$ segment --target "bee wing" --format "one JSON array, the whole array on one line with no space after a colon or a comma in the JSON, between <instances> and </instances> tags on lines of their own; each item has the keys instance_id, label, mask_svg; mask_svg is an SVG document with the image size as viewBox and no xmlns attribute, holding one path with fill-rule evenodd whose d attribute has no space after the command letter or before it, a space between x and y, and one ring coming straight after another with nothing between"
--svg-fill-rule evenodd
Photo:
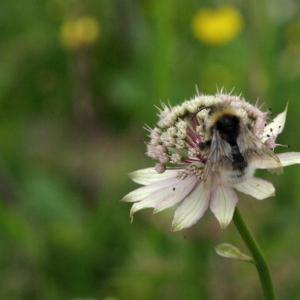
<instances>
[{"instance_id":1,"label":"bee wing","mask_svg":"<svg viewBox=\"0 0 300 300\"><path fill-rule=\"evenodd\" d=\"M227 165L230 166L233 160L231 152L231 148L230 144L226 141L220 138L219 132L216 130L214 130L209 153L206 164L204 169L203 180L205 182L208 176L211 172L213 173L219 170L221 164L226 167Z\"/></svg>"},{"instance_id":2,"label":"bee wing","mask_svg":"<svg viewBox=\"0 0 300 300\"><path fill-rule=\"evenodd\" d=\"M280 174L283 173L283 168L281 163L279 159L276 154L273 153L270 149L266 148L264 148L259 152L255 153L254 158L254 164L256 168L263 169L267 169L272 173Z\"/></svg>"},{"instance_id":3,"label":"bee wing","mask_svg":"<svg viewBox=\"0 0 300 300\"><path fill-rule=\"evenodd\" d=\"M245 124L242 123L240 124L241 128L240 133L237 139L237 143L240 151L244 158L253 162L256 168L264 169L268 169L270 172L279 174L283 172L282 164L281 164L280 160L274 152L270 149L265 146L263 142L250 131Z\"/></svg>"}]
</instances>

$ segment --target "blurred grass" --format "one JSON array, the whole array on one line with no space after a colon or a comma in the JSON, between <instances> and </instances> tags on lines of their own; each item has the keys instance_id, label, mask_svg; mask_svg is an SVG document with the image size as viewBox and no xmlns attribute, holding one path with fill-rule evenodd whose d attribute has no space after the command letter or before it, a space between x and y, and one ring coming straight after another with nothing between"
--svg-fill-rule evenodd
<instances>
[{"instance_id":1,"label":"blurred grass","mask_svg":"<svg viewBox=\"0 0 300 300\"><path fill-rule=\"evenodd\" d=\"M242 93L252 103L265 103L264 108L272 107L275 115L283 110L289 100L287 125L279 143L292 145L291 151L300 150L298 126L300 109L298 98L300 93L300 46L299 7L295 1L281 2L255 1L249 2L235 1L235 9L244 17L244 29L223 45L211 45L196 38L191 28L191 23L197 11L205 8L218 9L208 1L107 1L66 1L58 0L26 1L12 0L1 3L0 21L1 35L0 54L0 262L0 299L22 300L73 299L200 299L263 299L254 266L220 258L214 253L214 247L223 242L230 242L247 252L232 223L223 233L212 213L207 213L197 225L183 232L168 234L174 208L155 216L149 211L142 211L136 215L131 225L129 218L129 205L118 201L127 193L137 187L125 174L134 170L150 166L154 163L145 157L143 140L147 134L143 127L145 123L151 126L156 122L156 106L160 106L160 100L174 105L192 97L196 92L195 85L203 93L214 93L222 87L237 94ZM259 202L241 194L240 201L241 210L262 247L269 261L279 299L300 299L298 258L299 248L299 173L297 165L286 169L284 175L279 177L263 172L258 173L276 185L276 197ZM84 39L91 28L80 22L83 34L70 30L71 45L62 43L61 27L71 20L76 20L85 15L98 25L100 30L95 39Z\"/></svg>"}]
</instances>

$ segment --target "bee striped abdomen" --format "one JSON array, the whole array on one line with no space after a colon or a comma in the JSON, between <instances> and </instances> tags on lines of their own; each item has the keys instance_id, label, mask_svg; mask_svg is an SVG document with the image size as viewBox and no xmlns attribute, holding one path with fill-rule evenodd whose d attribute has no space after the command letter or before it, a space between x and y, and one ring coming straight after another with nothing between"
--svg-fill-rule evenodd
<instances>
[{"instance_id":1,"label":"bee striped abdomen","mask_svg":"<svg viewBox=\"0 0 300 300\"><path fill-rule=\"evenodd\" d=\"M232 164L233 170L238 170L242 172L244 171L244 170L248 165L247 161L245 159L242 154L241 154L237 145L231 147L232 153L232 157L233 161Z\"/></svg>"}]
</instances>

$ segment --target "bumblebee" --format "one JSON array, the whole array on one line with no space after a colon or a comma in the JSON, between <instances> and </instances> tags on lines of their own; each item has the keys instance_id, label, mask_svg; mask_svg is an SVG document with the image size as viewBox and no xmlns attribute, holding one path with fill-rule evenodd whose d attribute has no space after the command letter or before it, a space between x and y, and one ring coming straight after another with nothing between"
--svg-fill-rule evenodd
<instances>
[{"instance_id":1,"label":"bumblebee","mask_svg":"<svg viewBox=\"0 0 300 300\"><path fill-rule=\"evenodd\" d=\"M246 123L237 112L234 107L219 104L208 107L202 107L198 112L204 109L208 109L208 116L203 125L203 130L207 138L199 143L200 152L207 155L206 163L203 176L204 182L211 175L218 173L223 181L227 184L231 186L244 181L253 176L254 172L256 168L265 168L270 169L278 173L282 172L282 166L280 160L272 150L266 147L262 141L253 133L251 123Z\"/></svg>"}]
</instances>

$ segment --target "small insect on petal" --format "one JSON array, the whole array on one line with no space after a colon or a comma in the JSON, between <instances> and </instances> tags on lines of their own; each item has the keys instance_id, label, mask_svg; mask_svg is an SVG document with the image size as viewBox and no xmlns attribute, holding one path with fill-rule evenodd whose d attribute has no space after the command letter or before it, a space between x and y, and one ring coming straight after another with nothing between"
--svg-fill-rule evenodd
<instances>
[{"instance_id":1,"label":"small insect on petal","mask_svg":"<svg viewBox=\"0 0 300 300\"><path fill-rule=\"evenodd\" d=\"M199 183L195 188L184 200L180 206L177 209L175 213L171 229L171 232L177 231L182 229L187 228L193 225L203 216L209 205L210 193L204 190L203 183Z\"/></svg>"},{"instance_id":2,"label":"small insect on petal","mask_svg":"<svg viewBox=\"0 0 300 300\"><path fill-rule=\"evenodd\" d=\"M152 190L152 192L148 194L145 198L141 199L141 201L134 204L131 210L131 216L137 211L146 208L155 208L157 204L161 202L162 200L167 199L174 195L175 196L174 194L173 187L177 185L180 180L176 178L172 178L164 181L165 183L163 187L158 188L158 183L153 184L154 188L156 185L156 188Z\"/></svg>"},{"instance_id":3,"label":"small insect on petal","mask_svg":"<svg viewBox=\"0 0 300 300\"><path fill-rule=\"evenodd\" d=\"M166 179L156 182L152 183L146 186L141 187L131 192L125 196L122 200L124 202L135 202L140 201L147 197L147 196L151 195L159 190L168 189L171 185L172 188L178 180L175 176L171 178Z\"/></svg>"},{"instance_id":4,"label":"small insect on petal","mask_svg":"<svg viewBox=\"0 0 300 300\"><path fill-rule=\"evenodd\" d=\"M178 182L172 187L172 191L169 191L169 192L166 197L164 197L160 202L159 201L155 207L155 209L154 213L156 213L172 206L178 203L184 199L190 192L194 187L197 181L198 181L197 177L192 177L192 176L183 180L178 180Z\"/></svg>"}]
</instances>

